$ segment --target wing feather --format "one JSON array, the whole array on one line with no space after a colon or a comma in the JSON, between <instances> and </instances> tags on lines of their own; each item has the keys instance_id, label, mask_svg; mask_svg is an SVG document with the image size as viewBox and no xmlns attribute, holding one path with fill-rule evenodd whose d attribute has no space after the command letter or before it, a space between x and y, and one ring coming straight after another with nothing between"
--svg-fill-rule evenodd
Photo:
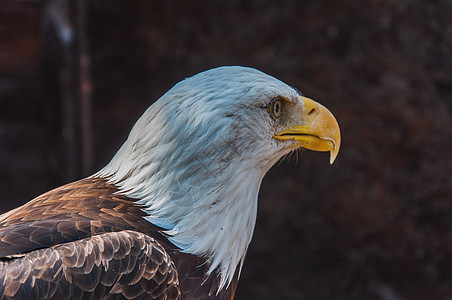
<instances>
[{"instance_id":1,"label":"wing feather","mask_svg":"<svg viewBox=\"0 0 452 300\"><path fill-rule=\"evenodd\" d=\"M147 221L141 206L136 204L134 200L118 194L118 189L102 178L87 178L61 187L43 194L19 208L15 209L0 216L0 298L5 298L8 294L29 296L35 299L70 295L75 299L101 299L105 293L108 299L124 298L124 294L135 295L137 291L145 291L137 297L177 299L179 294L185 299L232 299L235 291L238 278L238 271L229 287L217 294L220 279L215 272L208 274L209 264L205 258L183 253L167 240L161 229ZM22 282L18 283L5 275L6 270L14 271L17 278L22 278ZM127 230L144 233L130 237ZM175 285L179 288L168 288ZM178 271L173 270L175 265Z\"/></svg>"},{"instance_id":2,"label":"wing feather","mask_svg":"<svg viewBox=\"0 0 452 300\"><path fill-rule=\"evenodd\" d=\"M0 261L0 298L33 299L45 298L62 299L70 297L76 299L123 298L127 299L138 298L149 298L180 299L177 271L173 262L162 246L154 239L144 234L135 231L125 230L125 231L106 233L84 239L30 252L21 257Z\"/></svg>"}]
</instances>

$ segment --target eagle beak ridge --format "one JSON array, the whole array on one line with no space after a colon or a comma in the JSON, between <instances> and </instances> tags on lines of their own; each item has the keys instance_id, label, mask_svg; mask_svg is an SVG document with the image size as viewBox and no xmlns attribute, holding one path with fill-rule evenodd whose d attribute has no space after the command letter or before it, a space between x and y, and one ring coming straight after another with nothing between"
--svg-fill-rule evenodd
<instances>
[{"instance_id":1,"label":"eagle beak ridge","mask_svg":"<svg viewBox=\"0 0 452 300\"><path fill-rule=\"evenodd\" d=\"M302 97L303 107L290 118L289 126L278 133L273 137L279 140L291 140L294 142L289 146L296 148L300 147L316 151L330 151L330 164L332 164L338 155L341 139L339 126L335 118L329 110L320 104L306 97Z\"/></svg>"}]
</instances>

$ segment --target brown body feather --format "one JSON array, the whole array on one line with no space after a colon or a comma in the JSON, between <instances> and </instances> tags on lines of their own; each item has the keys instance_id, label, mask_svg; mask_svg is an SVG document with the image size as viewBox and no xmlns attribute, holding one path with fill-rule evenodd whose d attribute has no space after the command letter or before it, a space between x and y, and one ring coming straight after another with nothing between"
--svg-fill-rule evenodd
<instances>
[{"instance_id":1,"label":"brown body feather","mask_svg":"<svg viewBox=\"0 0 452 300\"><path fill-rule=\"evenodd\" d=\"M0 216L0 298L31 299L70 297L68 298L123 299L153 298L164 299L232 299L235 291L238 278L237 272L231 285L217 294L219 279L215 272L207 276L208 264L204 258L182 253L174 246L158 228L143 218L146 215L133 199L117 194L117 188L101 178L87 178L61 187L44 194L22 206Z\"/></svg>"}]
</instances>

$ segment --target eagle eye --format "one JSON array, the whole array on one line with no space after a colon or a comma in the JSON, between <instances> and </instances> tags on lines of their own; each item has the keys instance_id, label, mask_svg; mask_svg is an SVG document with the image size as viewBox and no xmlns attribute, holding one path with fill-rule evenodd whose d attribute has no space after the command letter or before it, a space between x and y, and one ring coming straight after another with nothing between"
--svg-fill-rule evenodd
<instances>
[{"instance_id":1,"label":"eagle eye","mask_svg":"<svg viewBox=\"0 0 452 300\"><path fill-rule=\"evenodd\" d=\"M281 115L282 111L282 100L279 98L275 98L270 104L269 109L270 113L275 119L279 119Z\"/></svg>"}]
</instances>

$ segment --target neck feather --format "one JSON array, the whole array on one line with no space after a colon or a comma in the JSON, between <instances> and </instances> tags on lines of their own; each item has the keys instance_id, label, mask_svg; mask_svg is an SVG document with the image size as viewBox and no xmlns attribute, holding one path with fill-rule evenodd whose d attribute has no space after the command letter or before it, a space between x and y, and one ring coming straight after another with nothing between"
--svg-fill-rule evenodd
<instances>
[{"instance_id":1,"label":"neck feather","mask_svg":"<svg viewBox=\"0 0 452 300\"><path fill-rule=\"evenodd\" d=\"M228 131L230 127L218 122L218 127L208 131L197 130L183 133L183 129L173 129L157 115L150 118L145 115L146 123L141 119L137 122L128 139L108 165L94 176L109 178L109 182L119 187L121 193L131 198L138 199L136 203L142 204L148 214L147 220L163 228L170 237L170 241L184 252L206 257L210 264L210 273L216 271L221 278L219 290L229 285L237 268L241 268L246 251L251 240L256 220L258 191L263 177L274 161L261 164L239 153L251 153L253 151L239 151L230 145L237 145L236 135ZM163 127L163 130L157 130L155 135L143 136L142 132L150 132L142 127ZM200 124L199 128L210 128ZM165 131L165 135L158 134Z\"/></svg>"},{"instance_id":2,"label":"neck feather","mask_svg":"<svg viewBox=\"0 0 452 300\"><path fill-rule=\"evenodd\" d=\"M241 267L254 230L257 212L257 201L259 188L264 174L256 174L256 170L250 170L243 171L226 168L222 174L205 174L209 177L194 175L184 180L177 180L177 176L153 169L157 164L149 163L139 174L124 178L115 176L119 173L111 173L108 166L95 175L108 178L110 182L118 186L122 194L135 199L139 199L137 203L143 205L148 215L146 219L150 222L165 229L165 233L170 236L169 240L184 252L206 257L210 264L209 273L217 271L221 277L219 290L228 286L232 280L236 269ZM176 189L167 189L171 185Z\"/></svg>"}]
</instances>

